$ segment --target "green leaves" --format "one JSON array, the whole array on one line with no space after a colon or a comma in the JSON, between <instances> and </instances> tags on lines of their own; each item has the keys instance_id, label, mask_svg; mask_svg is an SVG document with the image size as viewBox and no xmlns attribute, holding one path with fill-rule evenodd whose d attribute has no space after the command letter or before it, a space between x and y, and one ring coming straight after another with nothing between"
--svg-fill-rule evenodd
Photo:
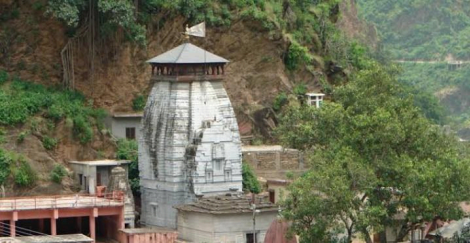
<instances>
[{"instance_id":1,"label":"green leaves","mask_svg":"<svg viewBox=\"0 0 470 243\"><path fill-rule=\"evenodd\" d=\"M261 192L261 187L259 183L253 170L248 163L244 162L242 164L242 174L243 180L242 182L244 191L245 190L256 194Z\"/></svg>"},{"instance_id":2,"label":"green leaves","mask_svg":"<svg viewBox=\"0 0 470 243\"><path fill-rule=\"evenodd\" d=\"M467 189L470 185L466 180L470 171L465 165L468 161L454 138L448 136L424 117L414 105L413 96L404 93L404 90L393 77L394 69L385 68L373 63L366 69L358 72L349 83L334 90L332 98L335 103L326 103L319 109L312 107L290 106L286 109L276 133L284 144L307 151L310 165L309 173L295 182L291 189L292 199L287 201L287 216L295 221L303 221L310 216L312 220L307 223L319 228L311 229L305 225L296 227L297 233L325 237L321 234L335 235L333 229L339 229L350 233L359 232L365 235L372 230L378 231L396 223L393 218L402 214L405 228L422 220L429 220L438 215L445 218L456 218L459 214L458 202L470 199L470 195ZM320 213L321 221L316 221L318 211L325 210L323 204L329 204L328 211Z\"/></svg>"}]
</instances>

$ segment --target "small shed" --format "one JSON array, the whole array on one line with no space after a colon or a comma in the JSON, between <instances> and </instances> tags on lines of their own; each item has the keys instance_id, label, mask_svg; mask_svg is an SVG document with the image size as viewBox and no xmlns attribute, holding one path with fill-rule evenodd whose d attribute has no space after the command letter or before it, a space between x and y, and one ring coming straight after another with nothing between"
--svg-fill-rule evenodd
<instances>
[{"instance_id":1,"label":"small shed","mask_svg":"<svg viewBox=\"0 0 470 243\"><path fill-rule=\"evenodd\" d=\"M74 178L81 188L83 190L90 194L94 195L96 192L96 186L107 186L109 182L111 171L114 167L121 166L126 170L126 173L128 173L128 164L132 161L126 160L97 160L93 161L70 161L69 163L72 168L74 172Z\"/></svg>"},{"instance_id":2,"label":"small shed","mask_svg":"<svg viewBox=\"0 0 470 243\"><path fill-rule=\"evenodd\" d=\"M106 125L111 132L116 138L137 139L141 138L141 121L144 113L115 113L108 117L105 122Z\"/></svg>"},{"instance_id":3,"label":"small shed","mask_svg":"<svg viewBox=\"0 0 470 243\"><path fill-rule=\"evenodd\" d=\"M311 106L315 106L315 107L319 108L323 102L323 101L325 94L321 93L306 93L305 96L306 94L307 105Z\"/></svg>"}]
</instances>

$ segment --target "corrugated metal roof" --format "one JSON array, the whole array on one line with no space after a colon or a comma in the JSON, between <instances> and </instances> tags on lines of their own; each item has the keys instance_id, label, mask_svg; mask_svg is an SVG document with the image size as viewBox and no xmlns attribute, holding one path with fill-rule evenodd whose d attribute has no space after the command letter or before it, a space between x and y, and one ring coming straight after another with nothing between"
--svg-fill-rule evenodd
<instances>
[{"instance_id":1,"label":"corrugated metal roof","mask_svg":"<svg viewBox=\"0 0 470 243\"><path fill-rule=\"evenodd\" d=\"M149 63L162 63L188 64L207 63L225 63L230 62L226 59L205 50L190 43L185 43L170 50L147 61Z\"/></svg>"}]
</instances>

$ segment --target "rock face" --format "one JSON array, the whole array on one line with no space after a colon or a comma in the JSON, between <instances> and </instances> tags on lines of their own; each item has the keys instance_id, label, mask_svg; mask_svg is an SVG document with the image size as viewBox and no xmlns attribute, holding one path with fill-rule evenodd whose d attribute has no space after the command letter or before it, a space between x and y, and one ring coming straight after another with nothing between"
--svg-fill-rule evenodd
<instances>
[{"instance_id":1,"label":"rock face","mask_svg":"<svg viewBox=\"0 0 470 243\"><path fill-rule=\"evenodd\" d=\"M142 224L149 225L176 228L176 211L174 206L191 202L199 195L212 195L223 194L231 190L241 191L242 187L241 162L241 145L237 122L232 106L222 83L223 69L226 60L209 53L200 52L200 48L186 42L185 47L179 46L149 61L157 70L152 79L155 83L148 99L143 119L142 137L139 141L139 166L142 197ZM216 57L213 62L207 58L212 55ZM168 58L169 53L177 59ZM165 57L163 61L159 61L160 56Z\"/></svg>"},{"instance_id":2,"label":"rock face","mask_svg":"<svg viewBox=\"0 0 470 243\"><path fill-rule=\"evenodd\" d=\"M134 204L134 200L131 189L130 187L126 170L124 168L117 166L111 170L111 175L109 183L107 189L109 192L113 192L120 191L124 193L124 214L125 224L129 224L127 228L134 228L135 214Z\"/></svg>"}]
</instances>

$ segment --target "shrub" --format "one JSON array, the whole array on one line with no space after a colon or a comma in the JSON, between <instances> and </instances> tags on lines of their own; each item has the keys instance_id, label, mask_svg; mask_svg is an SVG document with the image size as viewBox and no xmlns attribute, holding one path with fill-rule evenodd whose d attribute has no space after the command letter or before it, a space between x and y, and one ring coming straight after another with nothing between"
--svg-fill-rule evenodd
<instances>
[{"instance_id":1,"label":"shrub","mask_svg":"<svg viewBox=\"0 0 470 243\"><path fill-rule=\"evenodd\" d=\"M0 85L6 82L7 80L8 82L8 73L6 71L0 70Z\"/></svg>"},{"instance_id":2,"label":"shrub","mask_svg":"<svg viewBox=\"0 0 470 243\"><path fill-rule=\"evenodd\" d=\"M146 100L144 96L142 95L138 95L138 96L134 98L132 107L134 111L140 111L144 110L146 104Z\"/></svg>"},{"instance_id":3,"label":"shrub","mask_svg":"<svg viewBox=\"0 0 470 243\"><path fill-rule=\"evenodd\" d=\"M303 63L309 63L313 60L307 48L301 45L294 41L293 41L289 47L289 48L284 60L286 65L287 69L292 71L297 69L300 64Z\"/></svg>"},{"instance_id":4,"label":"shrub","mask_svg":"<svg viewBox=\"0 0 470 243\"><path fill-rule=\"evenodd\" d=\"M44 136L42 140L43 145L47 150L51 150L55 149L55 146L56 148L58 142L57 139L51 137L45 136Z\"/></svg>"},{"instance_id":5,"label":"shrub","mask_svg":"<svg viewBox=\"0 0 470 243\"><path fill-rule=\"evenodd\" d=\"M286 94L287 93L281 92L275 99L273 103L273 109L276 111L278 111L288 102L288 98Z\"/></svg>"},{"instance_id":6,"label":"shrub","mask_svg":"<svg viewBox=\"0 0 470 243\"><path fill-rule=\"evenodd\" d=\"M242 175L243 179L242 183L243 185L243 189L249 191L253 193L259 193L261 192L261 188L260 183L259 183L253 170L249 164L243 161L242 166Z\"/></svg>"},{"instance_id":7,"label":"shrub","mask_svg":"<svg viewBox=\"0 0 470 243\"><path fill-rule=\"evenodd\" d=\"M293 90L293 92L297 97L302 96L304 96L307 92L307 86L305 84L301 83L301 84L296 85Z\"/></svg>"},{"instance_id":8,"label":"shrub","mask_svg":"<svg viewBox=\"0 0 470 243\"><path fill-rule=\"evenodd\" d=\"M140 182L138 166L138 146L136 141L134 140L120 139L118 142L118 147L116 155L117 159L131 160L131 164L129 166L129 180L131 188L134 194L140 194Z\"/></svg>"},{"instance_id":9,"label":"shrub","mask_svg":"<svg viewBox=\"0 0 470 243\"><path fill-rule=\"evenodd\" d=\"M13 173L14 181L16 185L24 187L31 186L35 182L37 177L36 172L32 169L30 165L25 159L20 157L17 163L17 166L13 169Z\"/></svg>"},{"instance_id":10,"label":"shrub","mask_svg":"<svg viewBox=\"0 0 470 243\"><path fill-rule=\"evenodd\" d=\"M11 163L11 159L3 149L0 149L0 185L4 185L4 184L10 175L11 171L10 167Z\"/></svg>"},{"instance_id":11,"label":"shrub","mask_svg":"<svg viewBox=\"0 0 470 243\"><path fill-rule=\"evenodd\" d=\"M73 132L75 137L79 139L79 141L83 144L85 144L91 141L93 137L93 130L89 122L85 117L81 116L77 116L73 118Z\"/></svg>"},{"instance_id":12,"label":"shrub","mask_svg":"<svg viewBox=\"0 0 470 243\"><path fill-rule=\"evenodd\" d=\"M19 133L17 138L17 142L20 143L22 143L27 135L28 135L28 132L26 131L22 131L24 132Z\"/></svg>"},{"instance_id":13,"label":"shrub","mask_svg":"<svg viewBox=\"0 0 470 243\"><path fill-rule=\"evenodd\" d=\"M61 183L63 178L68 175L66 168L62 165L60 164L56 164L50 174L50 179L54 182L59 184Z\"/></svg>"}]
</instances>

